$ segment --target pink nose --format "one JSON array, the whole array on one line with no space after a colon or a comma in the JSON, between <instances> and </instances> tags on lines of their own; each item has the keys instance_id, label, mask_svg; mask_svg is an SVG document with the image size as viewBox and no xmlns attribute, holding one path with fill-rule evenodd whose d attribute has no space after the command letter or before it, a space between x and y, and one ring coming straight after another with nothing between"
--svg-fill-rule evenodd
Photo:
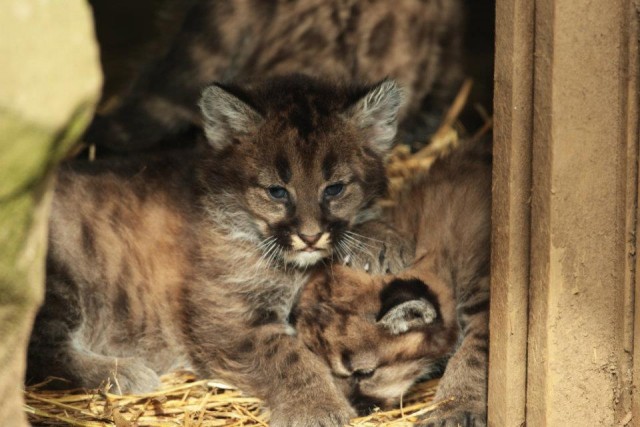
<instances>
[{"instance_id":1,"label":"pink nose","mask_svg":"<svg viewBox=\"0 0 640 427\"><path fill-rule=\"evenodd\" d=\"M322 234L323 233L318 233L314 235L308 235L300 233L298 233L298 235L301 239L302 240L310 246L314 245L320 238Z\"/></svg>"}]
</instances>

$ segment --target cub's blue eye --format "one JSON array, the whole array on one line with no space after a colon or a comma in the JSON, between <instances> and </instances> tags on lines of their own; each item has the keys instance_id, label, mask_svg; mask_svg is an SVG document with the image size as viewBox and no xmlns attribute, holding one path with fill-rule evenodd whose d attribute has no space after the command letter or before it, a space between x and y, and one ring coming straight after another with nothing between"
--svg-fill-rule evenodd
<instances>
[{"instance_id":1,"label":"cub's blue eye","mask_svg":"<svg viewBox=\"0 0 640 427\"><path fill-rule=\"evenodd\" d=\"M275 199L285 199L288 197L288 193L286 189L280 186L272 186L268 188L268 192L271 197Z\"/></svg>"},{"instance_id":2,"label":"cub's blue eye","mask_svg":"<svg viewBox=\"0 0 640 427\"><path fill-rule=\"evenodd\" d=\"M327 197L333 197L338 195L342 193L344 189L344 184L340 183L338 183L327 186L324 191L324 195Z\"/></svg>"}]
</instances>

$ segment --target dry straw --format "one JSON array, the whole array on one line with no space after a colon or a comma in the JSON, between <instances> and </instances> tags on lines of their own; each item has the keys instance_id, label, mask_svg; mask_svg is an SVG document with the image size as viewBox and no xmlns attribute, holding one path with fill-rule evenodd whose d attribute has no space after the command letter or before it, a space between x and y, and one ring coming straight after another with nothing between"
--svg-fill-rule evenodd
<instances>
[{"instance_id":1,"label":"dry straw","mask_svg":"<svg viewBox=\"0 0 640 427\"><path fill-rule=\"evenodd\" d=\"M100 390L85 390L47 391L45 383L25 389L25 410L32 425L94 427L108 426L123 427L164 426L207 427L223 426L230 427L253 426L268 426L268 412L261 401L224 384L207 380L199 380L188 372L176 372L162 378L162 387L156 392L138 395L120 395L108 393L109 385ZM435 160L458 146L459 134L456 128L456 121L467 101L472 81L465 81L442 124L427 146L412 154L405 145L395 149L389 161L387 169L391 185L390 198L382 203L392 203L408 182L425 174ZM367 416L352 420L350 426L365 427L382 426L405 427L412 426L417 419L426 415L441 404L449 402L432 403L437 385L437 379L415 385L403 399L399 408L386 411L378 410ZM478 139L489 131L492 122L488 119L485 124L471 139Z\"/></svg>"},{"instance_id":2,"label":"dry straw","mask_svg":"<svg viewBox=\"0 0 640 427\"><path fill-rule=\"evenodd\" d=\"M458 122L458 117L467 104L468 99L472 86L472 79L467 79L463 84L436 133L431 137L430 142L416 152L412 153L410 147L403 145L399 145L394 148L387 165L387 175L389 179L390 187L389 198L380 202L383 206L393 204L406 187L408 182L417 180L427 174L431 166L437 158L446 155L459 146L460 142L460 132L464 133L464 129ZM492 129L492 119L485 116L485 123L478 131L466 140L466 144L472 144L478 141Z\"/></svg>"},{"instance_id":3,"label":"dry straw","mask_svg":"<svg viewBox=\"0 0 640 427\"><path fill-rule=\"evenodd\" d=\"M246 395L237 390L219 383L206 380L198 380L189 372L178 372L162 377L162 388L155 392L137 395L119 395L100 390L47 391L41 386L29 387L25 392L25 409L33 425L93 427L105 426L126 427L146 426L163 427L168 426L203 427L225 426L229 427L252 426L268 426L268 412L260 400ZM367 416L352 420L350 426L393 426L398 427L411 426L418 416L432 409L431 403L437 386L437 379L416 385L404 399L401 407L390 411L376 411Z\"/></svg>"}]
</instances>

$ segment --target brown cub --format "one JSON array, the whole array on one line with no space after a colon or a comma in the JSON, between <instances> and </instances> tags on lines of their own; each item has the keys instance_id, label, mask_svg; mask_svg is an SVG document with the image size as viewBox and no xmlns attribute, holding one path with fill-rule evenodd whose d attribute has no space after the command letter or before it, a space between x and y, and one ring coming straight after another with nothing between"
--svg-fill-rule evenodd
<instances>
[{"instance_id":1,"label":"brown cub","mask_svg":"<svg viewBox=\"0 0 640 427\"><path fill-rule=\"evenodd\" d=\"M238 80L272 77L294 72L344 81L378 81L389 76L396 80L407 90L407 103L400 113L402 130L415 131L416 117L424 106L435 115L431 126L437 125L437 118L457 89L461 76L461 0L434 1L410 0L247 0L226 1L199 0L190 9L179 33L165 55L149 66L123 98L120 106L106 116L96 118L86 138L87 141L118 149L140 149L148 147L192 124L200 125L200 117L195 106L201 90L212 81Z\"/></svg>"},{"instance_id":2,"label":"brown cub","mask_svg":"<svg viewBox=\"0 0 640 427\"><path fill-rule=\"evenodd\" d=\"M414 236L417 256L411 266L395 276L372 276L336 265L323 277L316 277L303 292L294 318L305 343L315 352L322 355L331 368L338 384L360 410L374 405L386 406L397 401L413 382L436 368L443 356L450 356L436 396L436 400L452 400L420 424L430 426L481 426L486 424L486 395L488 339L491 177L490 161L482 152L466 151L437 161L426 176L410 183L396 205L388 209L384 218L401 231ZM389 246L387 254L396 249Z\"/></svg>"},{"instance_id":3,"label":"brown cub","mask_svg":"<svg viewBox=\"0 0 640 427\"><path fill-rule=\"evenodd\" d=\"M330 366L336 383L359 413L364 414L376 407L387 409L396 404L401 397L420 377L439 372L446 357L454 351L458 333L458 326L455 315L455 305L451 290L428 271L409 270L399 277L373 276L358 270L334 265L330 271L319 273L307 283L292 317L303 341ZM427 276L429 285L424 284Z\"/></svg>"},{"instance_id":4,"label":"brown cub","mask_svg":"<svg viewBox=\"0 0 640 427\"><path fill-rule=\"evenodd\" d=\"M51 213L46 301L37 318L29 349L28 378L35 382L49 375L69 379L67 386L96 387L109 378L119 392L151 390L158 384L158 375L178 366L190 367L203 376L218 376L265 400L271 409L273 426L342 426L353 410L333 382L328 366L305 346L288 323L290 310L316 264L339 257L341 248L348 248L356 233L371 233L372 204L386 189L383 160L393 140L403 93L389 79L369 87L333 85L296 74L242 87L216 84L205 89L200 102L208 145L192 151L119 161L68 164L60 173Z\"/></svg>"}]
</instances>

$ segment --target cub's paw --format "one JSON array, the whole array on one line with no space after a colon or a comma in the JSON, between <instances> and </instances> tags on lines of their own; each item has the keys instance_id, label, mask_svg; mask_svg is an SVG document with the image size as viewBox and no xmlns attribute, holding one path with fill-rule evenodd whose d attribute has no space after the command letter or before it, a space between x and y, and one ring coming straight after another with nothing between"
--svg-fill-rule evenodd
<instances>
[{"instance_id":1,"label":"cub's paw","mask_svg":"<svg viewBox=\"0 0 640 427\"><path fill-rule=\"evenodd\" d=\"M487 427L486 416L486 412L482 411L475 411L453 408L449 411L441 411L437 410L428 414L426 418L418 422L415 426L422 427Z\"/></svg>"},{"instance_id":2,"label":"cub's paw","mask_svg":"<svg viewBox=\"0 0 640 427\"><path fill-rule=\"evenodd\" d=\"M133 358L127 358L123 359L119 359L110 373L109 377L109 381L111 385L110 390L112 393L125 394L138 394L150 392L156 389L160 386L160 380L156 372L146 366L141 359Z\"/></svg>"},{"instance_id":3,"label":"cub's paw","mask_svg":"<svg viewBox=\"0 0 640 427\"><path fill-rule=\"evenodd\" d=\"M413 259L415 249L411 240L389 227L381 225L371 225L357 233L350 233L346 240L352 239L348 243L349 250L347 255L343 257L343 264L358 269L363 270L371 274L396 274L408 266Z\"/></svg>"},{"instance_id":4,"label":"cub's paw","mask_svg":"<svg viewBox=\"0 0 640 427\"><path fill-rule=\"evenodd\" d=\"M348 424L350 419L356 415L352 408L346 401L322 399L316 396L315 400L303 402L298 399L272 407L271 416L269 425L273 427L342 427Z\"/></svg>"}]
</instances>

